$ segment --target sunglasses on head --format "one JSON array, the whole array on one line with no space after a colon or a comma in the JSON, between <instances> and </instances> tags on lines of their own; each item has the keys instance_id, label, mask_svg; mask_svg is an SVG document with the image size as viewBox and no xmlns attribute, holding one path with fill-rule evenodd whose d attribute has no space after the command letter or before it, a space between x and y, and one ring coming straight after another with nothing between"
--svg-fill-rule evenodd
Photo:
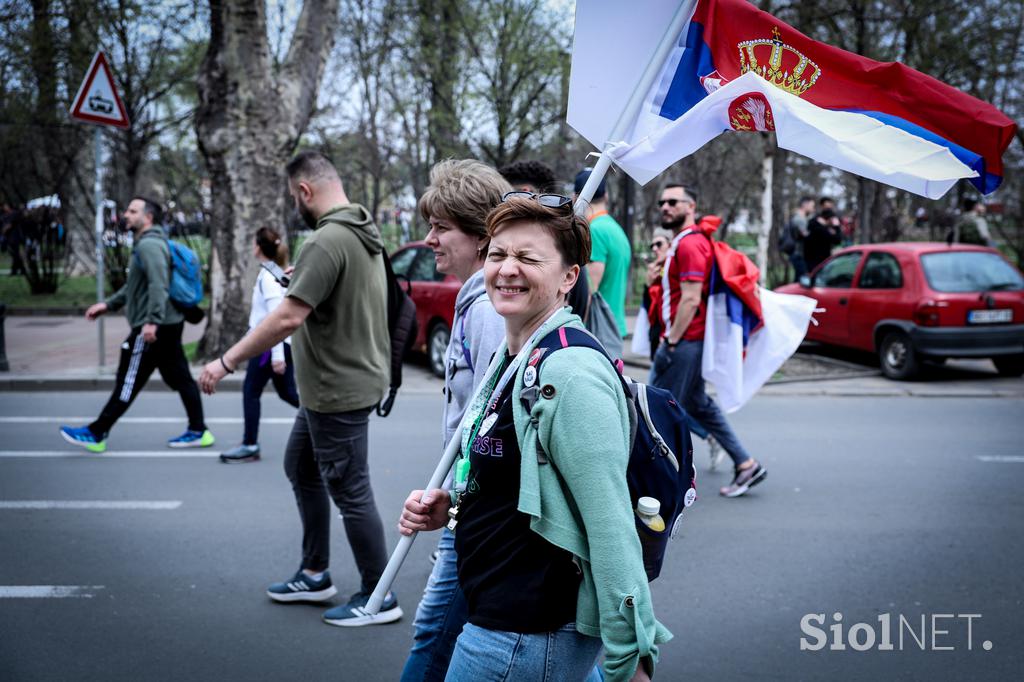
<instances>
[{"instance_id":1,"label":"sunglasses on head","mask_svg":"<svg viewBox=\"0 0 1024 682\"><path fill-rule=\"evenodd\" d=\"M543 206L550 208L559 209L572 205L572 199L563 195L555 194L538 194L527 191L512 191L505 194L502 198L502 203L512 198L534 199Z\"/></svg>"},{"instance_id":2,"label":"sunglasses on head","mask_svg":"<svg viewBox=\"0 0 1024 682\"><path fill-rule=\"evenodd\" d=\"M675 207L679 203L693 203L688 200L682 199L670 198L672 199L662 199L658 200L657 205L660 207L662 207L666 204L671 207Z\"/></svg>"}]
</instances>

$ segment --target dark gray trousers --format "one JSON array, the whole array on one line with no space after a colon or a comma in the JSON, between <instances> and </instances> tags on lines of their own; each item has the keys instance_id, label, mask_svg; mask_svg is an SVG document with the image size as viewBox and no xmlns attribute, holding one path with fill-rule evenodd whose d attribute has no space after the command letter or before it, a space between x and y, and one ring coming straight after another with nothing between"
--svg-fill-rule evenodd
<instances>
[{"instance_id":1,"label":"dark gray trousers","mask_svg":"<svg viewBox=\"0 0 1024 682\"><path fill-rule=\"evenodd\" d=\"M331 510L328 494L342 514L347 537L361 577L361 591L370 592L376 585L388 561L381 518L375 505L368 471L368 419L371 408L339 413L323 413L300 407L285 451L284 468L293 488L303 528L302 553L302 568L319 572L329 567Z\"/></svg>"}]
</instances>

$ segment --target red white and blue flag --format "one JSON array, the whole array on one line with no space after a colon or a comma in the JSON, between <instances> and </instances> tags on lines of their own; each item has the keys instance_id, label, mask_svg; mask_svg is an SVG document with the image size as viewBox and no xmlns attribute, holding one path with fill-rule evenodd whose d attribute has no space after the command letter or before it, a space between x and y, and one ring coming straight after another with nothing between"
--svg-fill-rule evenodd
<instances>
[{"instance_id":1,"label":"red white and blue flag","mask_svg":"<svg viewBox=\"0 0 1024 682\"><path fill-rule=\"evenodd\" d=\"M702 362L702 377L714 385L721 408L728 414L741 408L797 349L804 338L812 314L816 306L815 300L804 296L779 294L758 286L759 272L751 260L722 242L713 241L714 261L709 285Z\"/></svg>"},{"instance_id":2,"label":"red white and blue flag","mask_svg":"<svg viewBox=\"0 0 1024 682\"><path fill-rule=\"evenodd\" d=\"M568 122L596 146L610 150L614 162L642 184L725 131L775 131L780 146L841 169L931 198L938 198L961 178L968 178L983 194L996 190L1002 179L1002 154L1013 139L1016 124L996 108L902 64L878 62L811 39L745 0L640 0L628 3L597 0L578 0ZM613 128L633 91L649 68L659 71L639 110L620 139L611 139ZM667 58L657 65L651 61L651 52L664 38L669 27L676 31Z\"/></svg>"}]
</instances>

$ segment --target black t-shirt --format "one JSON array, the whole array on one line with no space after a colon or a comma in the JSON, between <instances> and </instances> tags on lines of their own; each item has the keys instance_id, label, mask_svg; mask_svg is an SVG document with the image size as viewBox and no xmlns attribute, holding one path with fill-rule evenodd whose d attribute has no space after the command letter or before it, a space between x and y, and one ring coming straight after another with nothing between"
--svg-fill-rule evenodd
<instances>
[{"instance_id":1,"label":"black t-shirt","mask_svg":"<svg viewBox=\"0 0 1024 682\"><path fill-rule=\"evenodd\" d=\"M471 449L469 487L460 507L455 535L459 581L468 602L468 621L479 627L521 633L551 632L575 619L580 573L570 553L549 543L529 527L529 516L518 511L521 455L514 427L511 395L514 378L502 393L495 423L487 432L478 434Z\"/></svg>"}]
</instances>

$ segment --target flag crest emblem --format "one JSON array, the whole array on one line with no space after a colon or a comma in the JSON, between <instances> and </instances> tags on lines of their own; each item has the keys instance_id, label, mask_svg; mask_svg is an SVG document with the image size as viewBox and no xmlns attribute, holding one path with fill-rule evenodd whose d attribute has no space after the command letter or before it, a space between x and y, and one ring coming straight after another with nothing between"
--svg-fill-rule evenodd
<instances>
[{"instance_id":1,"label":"flag crest emblem","mask_svg":"<svg viewBox=\"0 0 1024 682\"><path fill-rule=\"evenodd\" d=\"M743 41L738 44L741 74L754 72L773 85L793 95L800 96L813 86L821 75L821 71L817 64L795 48L783 42L778 27L774 26L772 30L772 37Z\"/></svg>"}]
</instances>

